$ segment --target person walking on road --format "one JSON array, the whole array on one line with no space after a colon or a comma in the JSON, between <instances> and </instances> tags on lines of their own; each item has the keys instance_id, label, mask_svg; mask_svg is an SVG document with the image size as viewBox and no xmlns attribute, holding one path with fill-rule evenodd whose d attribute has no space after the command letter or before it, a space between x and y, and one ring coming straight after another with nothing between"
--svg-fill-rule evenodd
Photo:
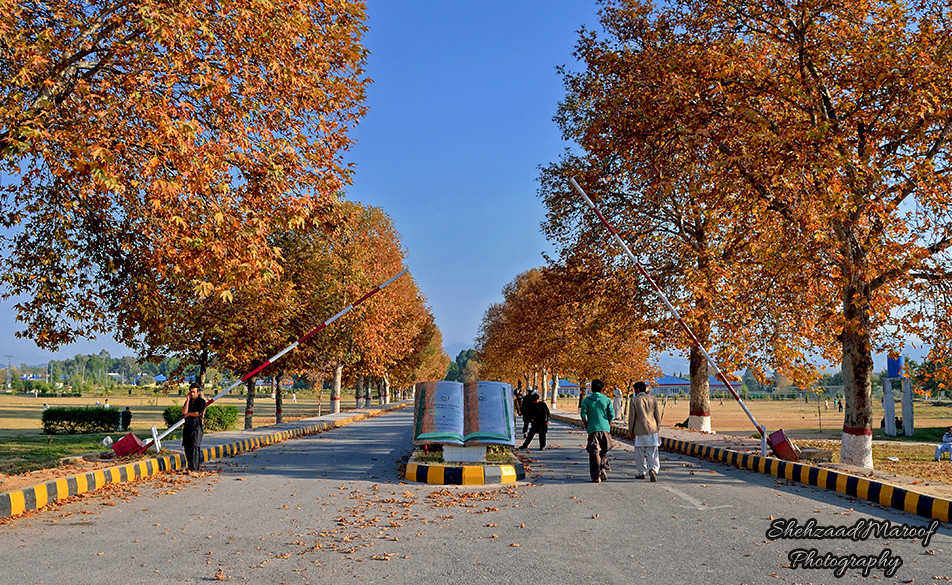
<instances>
[{"instance_id":1,"label":"person walking on road","mask_svg":"<svg viewBox=\"0 0 952 585\"><path fill-rule=\"evenodd\" d=\"M528 429L530 425L533 403L533 396L535 396L535 400L538 401L539 397L533 388L529 388L522 400L521 409L523 421L523 429L522 434L523 438L526 438Z\"/></svg>"},{"instance_id":2,"label":"person walking on road","mask_svg":"<svg viewBox=\"0 0 952 585\"><path fill-rule=\"evenodd\" d=\"M607 453L613 447L610 432L610 425L615 416L612 400L603 394L604 384L600 379L594 379L591 384L592 393L585 397L580 406L579 413L588 433L587 450L589 454L591 482L597 483L607 479Z\"/></svg>"},{"instance_id":3,"label":"person walking on road","mask_svg":"<svg viewBox=\"0 0 952 585\"><path fill-rule=\"evenodd\" d=\"M646 386L642 380L634 384L634 394L631 400L629 412L629 433L634 441L634 448L636 479L645 479L646 470L651 482L655 482L660 468L659 450L660 442L659 431L661 424L661 412L656 398L648 393Z\"/></svg>"},{"instance_id":4,"label":"person walking on road","mask_svg":"<svg viewBox=\"0 0 952 585\"><path fill-rule=\"evenodd\" d=\"M188 473L192 475L198 473L202 461L201 446L203 435L203 417L207 401L201 396L201 387L197 384L192 384L189 389L187 399L182 409L184 421L183 448L185 452Z\"/></svg>"},{"instance_id":5,"label":"person walking on road","mask_svg":"<svg viewBox=\"0 0 952 585\"><path fill-rule=\"evenodd\" d=\"M522 416L528 416L531 422L528 435L520 449L527 449L535 435L539 434L539 440L540 450L544 450L546 445L546 436L550 413L549 409L545 401L540 399L538 394L532 394L529 413Z\"/></svg>"}]
</instances>

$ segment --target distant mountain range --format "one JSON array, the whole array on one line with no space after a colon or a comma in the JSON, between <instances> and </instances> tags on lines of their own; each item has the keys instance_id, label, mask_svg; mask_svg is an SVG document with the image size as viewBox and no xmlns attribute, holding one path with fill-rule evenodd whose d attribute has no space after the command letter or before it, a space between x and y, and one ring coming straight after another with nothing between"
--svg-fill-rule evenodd
<instances>
[{"instance_id":1,"label":"distant mountain range","mask_svg":"<svg viewBox=\"0 0 952 585\"><path fill-rule=\"evenodd\" d=\"M455 360L458 354L462 351L473 349L475 344L471 343L455 343L444 346L444 350L447 354L451 360Z\"/></svg>"}]
</instances>

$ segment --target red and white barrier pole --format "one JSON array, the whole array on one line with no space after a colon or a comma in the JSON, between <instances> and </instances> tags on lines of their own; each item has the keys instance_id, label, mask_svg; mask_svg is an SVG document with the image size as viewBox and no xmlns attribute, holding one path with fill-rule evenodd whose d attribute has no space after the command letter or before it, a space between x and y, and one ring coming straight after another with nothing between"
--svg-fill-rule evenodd
<instances>
[{"instance_id":1,"label":"red and white barrier pole","mask_svg":"<svg viewBox=\"0 0 952 585\"><path fill-rule=\"evenodd\" d=\"M585 192L574 179L570 177L571 184L582 196L595 213L601 222L610 232L636 266L640 273L644 276L661 299L669 311L676 319L684 331L699 350L716 373L717 377L723 381L755 427L761 433L763 450L765 450L766 428L758 423L731 383L715 362L663 292L617 232L608 221Z\"/></svg>"},{"instance_id":2,"label":"red and white barrier pole","mask_svg":"<svg viewBox=\"0 0 952 585\"><path fill-rule=\"evenodd\" d=\"M275 362L321 330L341 317L390 284L408 272L407 267L405 269L367 293L359 299L319 325L297 340L283 349L227 388L206 402L206 406L210 405L218 399L238 387L268 366ZM180 420L171 426L157 438L161 440L184 423L184 418ZM151 442L145 445L143 451L153 444Z\"/></svg>"}]
</instances>

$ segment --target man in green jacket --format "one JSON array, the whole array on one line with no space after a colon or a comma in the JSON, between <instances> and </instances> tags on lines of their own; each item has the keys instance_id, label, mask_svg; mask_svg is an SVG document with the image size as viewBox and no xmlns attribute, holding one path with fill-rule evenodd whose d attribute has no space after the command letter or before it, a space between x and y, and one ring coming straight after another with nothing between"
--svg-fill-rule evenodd
<instances>
[{"instance_id":1,"label":"man in green jacket","mask_svg":"<svg viewBox=\"0 0 952 585\"><path fill-rule=\"evenodd\" d=\"M587 450L589 454L591 481L597 483L607 479L607 453L612 447L610 422L615 419L615 411L611 399L603 394L604 383L598 379L594 379L591 384L592 393L583 400L579 410L582 421L586 426L588 434Z\"/></svg>"}]
</instances>

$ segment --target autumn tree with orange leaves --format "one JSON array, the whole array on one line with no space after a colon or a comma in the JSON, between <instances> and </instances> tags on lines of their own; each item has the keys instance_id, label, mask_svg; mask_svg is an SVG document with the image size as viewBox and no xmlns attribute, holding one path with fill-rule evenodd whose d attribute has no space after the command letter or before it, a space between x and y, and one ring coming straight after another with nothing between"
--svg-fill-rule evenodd
<instances>
[{"instance_id":1,"label":"autumn tree with orange leaves","mask_svg":"<svg viewBox=\"0 0 952 585\"><path fill-rule=\"evenodd\" d=\"M302 355L289 370L316 379L332 379L331 412L339 411L341 386L346 383L356 384L361 403L367 400L372 385L385 396L391 383L398 383L401 391L424 379L442 378L449 360L442 350L440 333L412 276L404 275L300 347ZM343 222L332 234L289 232L274 240L283 257L286 286L294 288L299 312L295 318L297 327L301 333L350 304L403 269L404 251L392 220L379 208L344 201L339 208Z\"/></svg>"},{"instance_id":2,"label":"autumn tree with orange leaves","mask_svg":"<svg viewBox=\"0 0 952 585\"><path fill-rule=\"evenodd\" d=\"M410 343L407 353L388 367L387 371L389 380L392 386L398 389L401 399L408 398L415 383L423 381L442 379L446 374L450 359L443 349L443 340L441 332L435 323L433 315L428 310L424 323Z\"/></svg>"},{"instance_id":3,"label":"autumn tree with orange leaves","mask_svg":"<svg viewBox=\"0 0 952 585\"><path fill-rule=\"evenodd\" d=\"M428 322L429 311L412 275L406 275L395 281L386 289L386 294L377 295L355 309L353 343L354 359L350 367L353 373L364 378L364 401L370 400L372 387L376 387L379 396L384 397L388 394L390 385L390 371L404 357L412 352L416 339ZM342 266L349 274L345 288L348 297L354 299L376 285L392 277L403 269L405 251L402 246L400 237L390 217L380 209L372 206L358 206L347 226L347 241L336 256L347 264Z\"/></svg>"},{"instance_id":4,"label":"autumn tree with orange leaves","mask_svg":"<svg viewBox=\"0 0 952 585\"><path fill-rule=\"evenodd\" d=\"M551 378L556 384L560 374L579 381L581 388L589 379L600 378L611 386L628 387L635 381L652 379L658 371L648 363L650 347L637 319L624 324L610 317L626 299L608 293L604 287L605 279L590 279L591 274L557 265L525 271L503 289L504 301L489 307L484 316L477 345L484 377L511 381L530 380L534 372L540 372L544 383Z\"/></svg>"},{"instance_id":5,"label":"autumn tree with orange leaves","mask_svg":"<svg viewBox=\"0 0 952 585\"><path fill-rule=\"evenodd\" d=\"M267 239L276 231L337 222L333 204L351 174L340 155L350 146L349 132L363 114L365 16L363 2L262 3L245 1L105 2L0 0L0 164L5 178L0 194L5 294L23 299L15 306L26 336L50 350L83 336L110 331L116 316L133 313L143 304L160 304L153 282L173 280L190 288L196 299L214 295L227 303L244 283L274 279L280 271L279 256Z\"/></svg>"},{"instance_id":6,"label":"autumn tree with orange leaves","mask_svg":"<svg viewBox=\"0 0 952 585\"><path fill-rule=\"evenodd\" d=\"M952 129L951 7L945 2L821 2L685 1L657 6L632 0L603 1L602 34L583 30L577 51L586 71L567 76L573 121L583 127L588 113L598 122L577 135L597 143L597 134L614 135L614 149L590 150L588 189L616 215L646 213L627 199L632 187L664 194L690 177L696 204L725 233L755 232L742 261L716 256L712 267L743 282L772 283L774 295L760 307L765 351L783 360L809 349L842 363L846 400L841 452L842 462L871 467L873 352L902 347L905 337L917 337L931 345L934 356L947 355L952 331L949 307L952 183L949 165ZM613 157L625 158L620 182ZM800 342L789 335L800 327Z\"/></svg>"}]
</instances>

